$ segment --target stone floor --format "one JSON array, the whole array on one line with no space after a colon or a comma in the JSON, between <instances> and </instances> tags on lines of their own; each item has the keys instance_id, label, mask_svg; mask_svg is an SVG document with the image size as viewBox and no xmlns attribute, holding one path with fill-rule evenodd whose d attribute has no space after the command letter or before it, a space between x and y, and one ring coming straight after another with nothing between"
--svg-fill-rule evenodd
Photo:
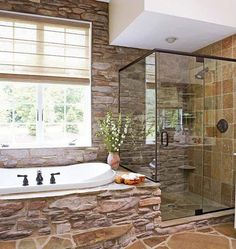
<instances>
[{"instance_id":1,"label":"stone floor","mask_svg":"<svg viewBox=\"0 0 236 249\"><path fill-rule=\"evenodd\" d=\"M195 215L195 209L199 209L203 207L204 212L216 211L219 210L224 209L229 207L226 206L221 204L198 195L191 192L169 193L165 193L163 190L162 195L162 206L161 204L162 219L163 221L173 219L186 217L190 217L194 215Z\"/></svg>"},{"instance_id":2,"label":"stone floor","mask_svg":"<svg viewBox=\"0 0 236 249\"><path fill-rule=\"evenodd\" d=\"M150 237L145 239L139 240L125 248L127 249L148 249L152 248L157 249L236 249L236 231L233 226L233 223L226 223L212 226L200 227L194 230L185 232L175 233L171 235Z\"/></svg>"}]
</instances>

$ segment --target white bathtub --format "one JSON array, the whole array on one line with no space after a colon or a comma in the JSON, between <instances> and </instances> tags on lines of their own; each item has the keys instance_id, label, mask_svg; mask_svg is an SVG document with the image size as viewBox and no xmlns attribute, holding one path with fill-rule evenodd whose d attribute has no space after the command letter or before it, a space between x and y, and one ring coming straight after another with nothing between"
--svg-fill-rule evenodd
<instances>
[{"instance_id":1,"label":"white bathtub","mask_svg":"<svg viewBox=\"0 0 236 249\"><path fill-rule=\"evenodd\" d=\"M116 173L110 168L110 166L104 163L82 163L68 166L50 167L19 168L9 169L0 168L0 195L21 193L25 193L47 191L78 189L88 188L95 187L111 183L114 179ZM36 180L37 172L40 168L43 178L43 185L37 185ZM23 178L16 177L18 174L23 175L28 175L29 186L22 186ZM60 175L55 175L56 184L50 184L51 173L56 173L60 171Z\"/></svg>"}]
</instances>

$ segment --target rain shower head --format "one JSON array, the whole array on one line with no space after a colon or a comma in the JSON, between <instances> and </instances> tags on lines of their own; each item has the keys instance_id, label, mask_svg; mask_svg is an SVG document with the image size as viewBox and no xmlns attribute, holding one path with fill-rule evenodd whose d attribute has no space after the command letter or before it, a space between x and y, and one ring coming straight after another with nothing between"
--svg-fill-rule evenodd
<instances>
[{"instance_id":1,"label":"rain shower head","mask_svg":"<svg viewBox=\"0 0 236 249\"><path fill-rule=\"evenodd\" d=\"M205 72L206 74L209 70L209 68L207 67L197 73L195 76L196 80L197 79L203 80L205 76Z\"/></svg>"}]
</instances>

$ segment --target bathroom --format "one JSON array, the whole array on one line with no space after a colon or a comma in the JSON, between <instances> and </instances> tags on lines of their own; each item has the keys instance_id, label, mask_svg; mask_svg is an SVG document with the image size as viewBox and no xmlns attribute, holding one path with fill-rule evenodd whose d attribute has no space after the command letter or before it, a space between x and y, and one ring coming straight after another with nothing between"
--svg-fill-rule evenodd
<instances>
[{"instance_id":1,"label":"bathroom","mask_svg":"<svg viewBox=\"0 0 236 249\"><path fill-rule=\"evenodd\" d=\"M144 45L148 39L133 31L133 38L122 39L111 30L115 22L123 25L121 16L114 14L114 6L124 1L66 0L0 0L0 73L1 77L0 138L0 175L1 179L0 208L0 249L58 249L75 248L92 249L179 248L178 235L187 242L184 249L191 243L197 248L205 248L208 241L214 249L234 248L233 220L235 195L234 188L235 161L234 157L235 135L235 72L236 31L228 25L219 36L212 34L212 40L206 35L206 40L185 52L173 52L184 48L178 48L180 39L170 43L165 41L167 34L163 32L162 42L155 41L157 45ZM131 115L133 135L125 140L120 152L120 166L116 174L132 171L146 176L145 183L131 186L113 183L114 173L106 163L107 153L103 141L97 134L99 130L99 121L105 117L108 111ZM197 38L195 34L187 40L190 45ZM76 61L77 48L83 57ZM74 40L77 34L82 38L78 41ZM22 116L22 110L28 115ZM217 126L218 120L224 120ZM225 230L230 230L230 236Z\"/></svg>"}]
</instances>

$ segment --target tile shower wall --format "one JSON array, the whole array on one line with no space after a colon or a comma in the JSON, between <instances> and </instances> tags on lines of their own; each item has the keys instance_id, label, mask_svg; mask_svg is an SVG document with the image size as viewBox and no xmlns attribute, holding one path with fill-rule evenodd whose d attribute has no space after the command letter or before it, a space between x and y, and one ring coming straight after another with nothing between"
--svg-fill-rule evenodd
<instances>
[{"instance_id":1,"label":"tile shower wall","mask_svg":"<svg viewBox=\"0 0 236 249\"><path fill-rule=\"evenodd\" d=\"M105 112L109 109L117 112L118 82L118 69L139 57L147 51L142 50L111 46L109 45L108 26L108 3L100 2L93 0L58 0L54 1L50 0L0 0L0 9L4 10L20 12L72 19L88 21L92 22L92 76L92 128L93 148L88 148L44 149L0 150L0 167L20 167L29 165L36 166L67 164L86 161L97 160L104 160L106 156L102 143L95 135L97 130L97 120L104 116Z\"/></svg>"},{"instance_id":2,"label":"tile shower wall","mask_svg":"<svg viewBox=\"0 0 236 249\"><path fill-rule=\"evenodd\" d=\"M203 189L204 196L227 206L234 206L234 190L235 186L234 182L235 168L235 158L233 155L236 142L235 127L236 129L236 95L236 83L235 79L236 75L236 65L229 62L219 62L213 63L213 60L205 60L205 67L209 67L209 71L206 75L205 82L205 125L204 129L206 142L212 144L201 149L195 149L188 152L196 169L193 173L190 174L189 181L190 190L196 193L200 193L202 187ZM208 55L236 58L236 35L234 35L200 50L198 53ZM229 124L229 128L226 133L220 133L215 126L220 119L226 119ZM199 164L197 159L204 155L204 168ZM202 178L202 171L204 176Z\"/></svg>"}]
</instances>

